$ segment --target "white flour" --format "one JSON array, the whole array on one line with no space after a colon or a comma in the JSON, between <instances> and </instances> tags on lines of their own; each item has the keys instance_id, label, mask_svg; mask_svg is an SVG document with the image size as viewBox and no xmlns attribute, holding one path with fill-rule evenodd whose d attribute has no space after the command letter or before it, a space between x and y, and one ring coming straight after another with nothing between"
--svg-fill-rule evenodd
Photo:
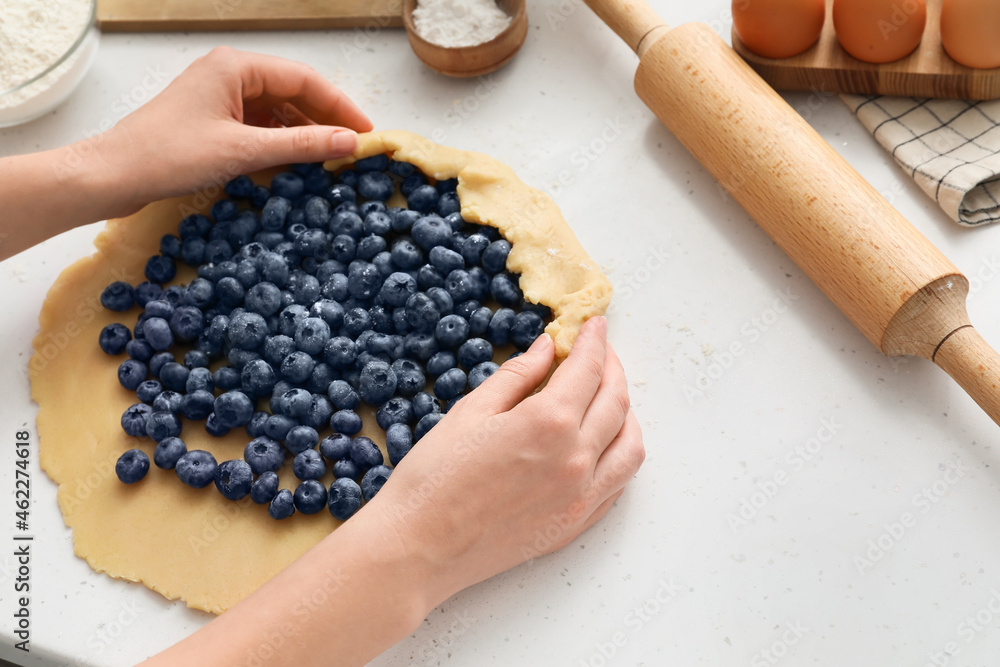
<instances>
[{"instance_id":1,"label":"white flour","mask_svg":"<svg viewBox=\"0 0 1000 667\"><path fill-rule=\"evenodd\" d=\"M493 39L509 25L512 19L496 5L495 0L420 0L413 14L414 26L418 34L427 41L442 47L460 47L477 45Z\"/></svg>"},{"instance_id":2,"label":"white flour","mask_svg":"<svg viewBox=\"0 0 1000 667\"><path fill-rule=\"evenodd\" d=\"M0 92L14 87L42 73L65 54L84 30L90 18L91 0L0 0ZM60 77L62 71L69 68L72 62L66 62L50 74L15 94L9 94L0 99L0 108L16 105L51 87Z\"/></svg>"}]
</instances>

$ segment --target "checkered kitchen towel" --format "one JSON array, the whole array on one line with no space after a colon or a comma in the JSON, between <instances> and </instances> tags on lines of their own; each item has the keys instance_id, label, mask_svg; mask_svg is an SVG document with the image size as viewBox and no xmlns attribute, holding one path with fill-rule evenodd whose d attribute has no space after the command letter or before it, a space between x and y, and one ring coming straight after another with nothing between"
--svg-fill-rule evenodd
<instances>
[{"instance_id":1,"label":"checkered kitchen towel","mask_svg":"<svg viewBox=\"0 0 1000 667\"><path fill-rule=\"evenodd\" d=\"M963 226L977 226L1000 221L1000 100L981 102L941 99L921 99L898 97L843 95L842 99L881 144L890 152L897 162L951 218Z\"/></svg>"}]
</instances>

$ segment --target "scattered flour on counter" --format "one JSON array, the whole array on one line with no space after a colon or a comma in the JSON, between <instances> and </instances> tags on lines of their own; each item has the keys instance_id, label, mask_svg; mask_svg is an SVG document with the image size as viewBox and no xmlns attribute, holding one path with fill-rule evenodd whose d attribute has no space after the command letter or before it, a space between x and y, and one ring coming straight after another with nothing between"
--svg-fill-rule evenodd
<instances>
[{"instance_id":1,"label":"scattered flour on counter","mask_svg":"<svg viewBox=\"0 0 1000 667\"><path fill-rule=\"evenodd\" d=\"M6 90L23 83L40 74L60 59L71 47L87 26L91 12L91 0L0 0L0 91ZM5 95L0 101L0 108L19 104L52 85L63 67L70 66L68 62L54 72L17 93Z\"/></svg>"},{"instance_id":2,"label":"scattered flour on counter","mask_svg":"<svg viewBox=\"0 0 1000 667\"><path fill-rule=\"evenodd\" d=\"M417 7L413 12L413 19L416 32L424 39L436 45L448 48L474 46L491 40L501 33L511 22L511 17L501 10L493 0L419 0Z\"/></svg>"}]
</instances>

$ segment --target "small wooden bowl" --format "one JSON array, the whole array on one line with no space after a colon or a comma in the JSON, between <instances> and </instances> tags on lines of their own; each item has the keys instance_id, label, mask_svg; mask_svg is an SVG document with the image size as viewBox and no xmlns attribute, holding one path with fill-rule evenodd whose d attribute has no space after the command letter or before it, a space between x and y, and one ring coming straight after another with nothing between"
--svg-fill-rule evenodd
<instances>
[{"instance_id":1,"label":"small wooden bowl","mask_svg":"<svg viewBox=\"0 0 1000 667\"><path fill-rule=\"evenodd\" d=\"M403 0L403 22L408 34L410 44L415 54L431 69L444 75L461 78L476 77L495 71L511 60L523 44L527 33L528 25L526 10L526 0L497 0L498 7L513 18L510 25L492 40L474 46L449 48L430 43L421 37L417 32L414 25L412 15L418 0Z\"/></svg>"}]
</instances>

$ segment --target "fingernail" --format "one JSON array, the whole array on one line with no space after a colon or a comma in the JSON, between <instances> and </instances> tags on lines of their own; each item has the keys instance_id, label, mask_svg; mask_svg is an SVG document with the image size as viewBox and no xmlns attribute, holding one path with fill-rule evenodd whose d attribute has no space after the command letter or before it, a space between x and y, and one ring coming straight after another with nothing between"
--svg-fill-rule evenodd
<instances>
[{"instance_id":1,"label":"fingernail","mask_svg":"<svg viewBox=\"0 0 1000 667\"><path fill-rule=\"evenodd\" d=\"M333 134L331 138L331 149L337 158L348 155L354 151L357 145L357 135L352 131L347 130L343 131L338 131Z\"/></svg>"},{"instance_id":2,"label":"fingernail","mask_svg":"<svg viewBox=\"0 0 1000 667\"><path fill-rule=\"evenodd\" d=\"M603 316L596 316L587 321L587 325L593 332L593 333L602 337L606 337L607 331L607 319Z\"/></svg>"},{"instance_id":3,"label":"fingernail","mask_svg":"<svg viewBox=\"0 0 1000 667\"><path fill-rule=\"evenodd\" d=\"M527 353L540 350L546 348L552 341L551 336L547 333L543 333L529 346Z\"/></svg>"}]
</instances>

